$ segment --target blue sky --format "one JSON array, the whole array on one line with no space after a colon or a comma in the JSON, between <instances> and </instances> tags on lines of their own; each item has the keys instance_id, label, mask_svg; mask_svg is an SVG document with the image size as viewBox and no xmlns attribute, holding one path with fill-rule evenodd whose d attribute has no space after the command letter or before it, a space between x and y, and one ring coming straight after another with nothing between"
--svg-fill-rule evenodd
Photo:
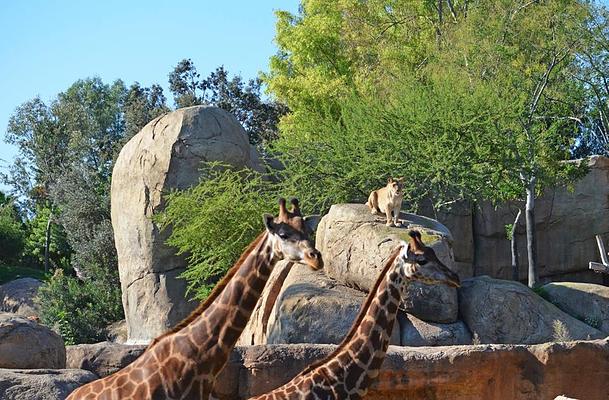
<instances>
[{"instance_id":1,"label":"blue sky","mask_svg":"<svg viewBox=\"0 0 609 400\"><path fill-rule=\"evenodd\" d=\"M17 150L3 141L9 117L20 104L36 96L48 101L80 78L98 76L107 83L119 78L128 85L135 81L147 86L157 82L167 88L167 75L181 58L191 58L203 77L222 64L231 74L238 73L245 78L250 78L267 69L269 57L276 51L273 41L275 25L274 11L279 9L297 12L299 0L213 1L206 0L152 1L128 1L25 0L2 2L0 13L0 150L0 170L12 162Z\"/></svg>"}]
</instances>

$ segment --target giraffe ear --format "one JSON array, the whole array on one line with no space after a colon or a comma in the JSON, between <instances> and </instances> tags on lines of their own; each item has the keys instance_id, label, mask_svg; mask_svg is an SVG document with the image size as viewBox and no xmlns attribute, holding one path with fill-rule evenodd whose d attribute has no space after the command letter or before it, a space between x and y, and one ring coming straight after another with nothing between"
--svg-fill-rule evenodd
<instances>
[{"instance_id":1,"label":"giraffe ear","mask_svg":"<svg viewBox=\"0 0 609 400\"><path fill-rule=\"evenodd\" d=\"M263 222L265 227L269 232L273 232L275 228L274 217L273 215L267 213L263 215Z\"/></svg>"},{"instance_id":2,"label":"giraffe ear","mask_svg":"<svg viewBox=\"0 0 609 400\"><path fill-rule=\"evenodd\" d=\"M315 232L316 229L321 219L321 215L310 215L312 216L307 216L302 219L310 232Z\"/></svg>"}]
</instances>

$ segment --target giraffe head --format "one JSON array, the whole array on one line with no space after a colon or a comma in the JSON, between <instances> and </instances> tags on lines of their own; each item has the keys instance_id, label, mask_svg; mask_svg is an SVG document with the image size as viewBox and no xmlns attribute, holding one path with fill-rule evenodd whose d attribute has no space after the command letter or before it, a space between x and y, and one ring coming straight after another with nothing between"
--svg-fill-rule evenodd
<instances>
[{"instance_id":1,"label":"giraffe head","mask_svg":"<svg viewBox=\"0 0 609 400\"><path fill-rule=\"evenodd\" d=\"M409 231L409 242L403 246L398 256L397 262L400 262L405 276L408 280L415 281L420 281L427 284L446 284L453 287L460 287L460 280L457 274L452 271L439 260L432 248L428 247L422 242L420 232L414 231Z\"/></svg>"},{"instance_id":2,"label":"giraffe head","mask_svg":"<svg viewBox=\"0 0 609 400\"><path fill-rule=\"evenodd\" d=\"M279 216L275 217L269 214L265 214L263 218L265 226L271 238L274 253L280 259L285 259L296 262L303 262L314 270L322 269L323 263L321 253L315 248L311 239L311 235L315 229L319 220L319 216L302 217L297 199L292 199L290 211L286 207L286 200L282 198L279 201Z\"/></svg>"}]
</instances>

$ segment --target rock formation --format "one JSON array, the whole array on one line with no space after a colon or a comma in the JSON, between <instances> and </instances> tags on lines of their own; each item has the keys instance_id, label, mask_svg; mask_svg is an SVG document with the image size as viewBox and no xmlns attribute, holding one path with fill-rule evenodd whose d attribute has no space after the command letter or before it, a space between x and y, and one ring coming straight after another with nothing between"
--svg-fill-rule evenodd
<instances>
[{"instance_id":1,"label":"rock formation","mask_svg":"<svg viewBox=\"0 0 609 400\"><path fill-rule=\"evenodd\" d=\"M494 279L486 276L467 279L463 282L459 292L460 313L463 319L473 334L477 334L481 343L498 343L531 344L556 341L562 339L571 340L600 338L605 336L598 330L566 314L521 283Z\"/></svg>"},{"instance_id":2,"label":"rock formation","mask_svg":"<svg viewBox=\"0 0 609 400\"><path fill-rule=\"evenodd\" d=\"M146 345L126 345L109 342L100 342L102 343L73 345L66 347L66 353L67 357L66 364L66 368L73 369L78 369L90 371L100 378L107 376L121 369L135 360L146 349Z\"/></svg>"},{"instance_id":3,"label":"rock formation","mask_svg":"<svg viewBox=\"0 0 609 400\"><path fill-rule=\"evenodd\" d=\"M324 269L327 275L341 284L368 292L376 280L393 248L402 240L408 240L408 230L415 229L422 233L424 242L434 250L441 261L450 268L455 268L452 252L453 239L449 230L437 221L412 214L402 213L400 217L404 226L400 228L384 226L383 217L371 215L369 209L364 204L338 204L332 206L327 214L321 220L316 233L316 246L324 256ZM403 303L404 310L424 320L442 323L456 322L458 310L456 289L443 285L425 285L417 282L410 285Z\"/></svg>"},{"instance_id":4,"label":"rock formation","mask_svg":"<svg viewBox=\"0 0 609 400\"><path fill-rule=\"evenodd\" d=\"M7 400L63 400L76 388L96 379L98 377L89 371L68 369L57 370L41 369L30 370L14 369L0 369L0 399Z\"/></svg>"},{"instance_id":5,"label":"rock formation","mask_svg":"<svg viewBox=\"0 0 609 400\"><path fill-rule=\"evenodd\" d=\"M28 369L49 368L54 369L65 368L66 362L65 346L62 338L48 328L35 322L11 313L0 313L0 368L13 368Z\"/></svg>"},{"instance_id":6,"label":"rock formation","mask_svg":"<svg viewBox=\"0 0 609 400\"><path fill-rule=\"evenodd\" d=\"M42 282L33 278L26 277L13 280L0 286L0 312L6 312L15 313L24 317L35 316L39 316L39 308L34 302L34 297L36 296L38 289L42 284Z\"/></svg>"},{"instance_id":7,"label":"rock formation","mask_svg":"<svg viewBox=\"0 0 609 400\"><path fill-rule=\"evenodd\" d=\"M605 339L585 342L551 343L536 345L490 345L435 347L402 347L390 346L378 379L373 385L366 398L376 400L408 399L413 400L445 399L458 400L526 400L553 399L560 395L581 399L609 399L609 341ZM216 392L221 400L238 400L273 389L288 381L310 363L327 355L335 348L331 345L307 345L250 346L235 349L227 366L217 379Z\"/></svg>"},{"instance_id":8,"label":"rock formation","mask_svg":"<svg viewBox=\"0 0 609 400\"><path fill-rule=\"evenodd\" d=\"M235 118L225 111L215 107L196 106L177 110L157 118L149 123L124 146L119 155L114 168L111 191L112 220L118 257L123 303L128 329L128 337L131 342L146 341L158 335L185 317L196 305L192 302L188 302L185 294L186 282L178 277L184 271L186 264L184 257L175 255L175 250L165 245L169 232L162 232L150 218L164 207L163 195L173 189L186 189L199 181L199 171L202 161L221 161L240 167L260 168L260 163L254 148L249 144L247 134Z\"/></svg>"},{"instance_id":9,"label":"rock formation","mask_svg":"<svg viewBox=\"0 0 609 400\"><path fill-rule=\"evenodd\" d=\"M594 273L588 270L588 262L600 260L594 235L601 234L605 241L609 241L609 157L593 156L585 160L590 168L588 174L573 184L572 190L565 187L548 189L536 201L535 208L538 256L540 268L539 273L542 280L578 281L593 283L603 283L603 275ZM495 278L512 279L510 244L506 237L505 224L513 224L516 213L514 204L504 204L496 207L488 203L482 203L479 209L467 203L460 203L449 212L441 213L436 218L448 227L455 237L454 246L455 260L462 270L469 269L477 275L488 275ZM527 275L526 258L526 241L523 217L516 235L520 253L521 266L520 271L520 279L525 280Z\"/></svg>"},{"instance_id":10,"label":"rock formation","mask_svg":"<svg viewBox=\"0 0 609 400\"><path fill-rule=\"evenodd\" d=\"M597 328L606 335L609 335L609 287L594 284L570 282L558 282L546 284L542 287L541 292L542 296L547 300L569 315Z\"/></svg>"}]
</instances>

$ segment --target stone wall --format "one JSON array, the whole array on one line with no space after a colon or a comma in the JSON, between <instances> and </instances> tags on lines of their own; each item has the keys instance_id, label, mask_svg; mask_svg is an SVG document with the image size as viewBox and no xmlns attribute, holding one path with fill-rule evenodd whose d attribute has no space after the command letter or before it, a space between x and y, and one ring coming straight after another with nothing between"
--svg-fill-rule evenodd
<instances>
[{"instance_id":1,"label":"stone wall","mask_svg":"<svg viewBox=\"0 0 609 400\"><path fill-rule=\"evenodd\" d=\"M378 379L372 386L366 399L375 400L395 400L399 399L420 400L440 399L463 400L491 399L496 400L551 400L560 395L565 395L571 398L592 400L609 398L609 341L605 339L584 342L549 343L538 345L489 345L409 348L390 346ZM244 399L276 388L288 381L310 363L327 355L335 348L331 345L284 345L239 347L234 350L227 366L219 377L216 389L220 399Z\"/></svg>"},{"instance_id":2,"label":"stone wall","mask_svg":"<svg viewBox=\"0 0 609 400\"><path fill-rule=\"evenodd\" d=\"M604 276L588 271L588 262L600 260L595 238L595 234L601 234L605 240L609 240L609 158L594 155L588 161L590 169L587 175L575 183L571 191L566 187L547 190L536 202L536 227L538 234L538 254L540 267L539 276L546 281L579 281L595 283L603 283ZM461 203L449 212L441 214L435 217L448 227L453 234L455 259L460 271L470 271L470 275L488 275L496 278L512 279L510 245L505 232L505 225L513 223L517 211L513 204L505 204L496 208L485 202L478 208L473 208L471 204ZM520 279L525 280L527 276L527 264L526 241L523 214L517 234L520 260Z\"/></svg>"}]
</instances>

